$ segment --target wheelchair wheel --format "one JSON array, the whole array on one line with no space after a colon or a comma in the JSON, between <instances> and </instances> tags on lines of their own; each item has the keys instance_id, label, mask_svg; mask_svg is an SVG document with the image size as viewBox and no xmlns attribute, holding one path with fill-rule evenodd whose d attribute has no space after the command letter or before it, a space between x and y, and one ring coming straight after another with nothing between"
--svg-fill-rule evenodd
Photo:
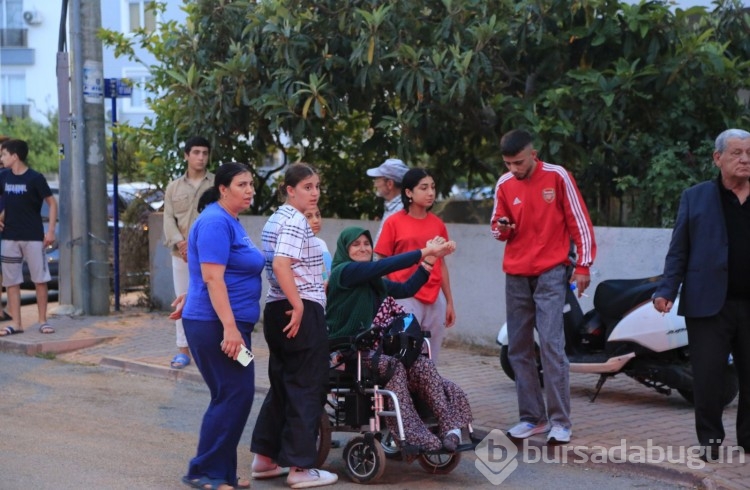
<instances>
[{"instance_id":1,"label":"wheelchair wheel","mask_svg":"<svg viewBox=\"0 0 750 490\"><path fill-rule=\"evenodd\" d=\"M402 460L402 455L398 443L391 433L387 428L381 431L382 435L381 442L386 459L398 460Z\"/></svg>"},{"instance_id":2,"label":"wheelchair wheel","mask_svg":"<svg viewBox=\"0 0 750 490\"><path fill-rule=\"evenodd\" d=\"M456 468L460 462L461 458L461 453L456 452L454 453L428 454L421 454L418 460L421 467L427 472L433 474L448 474Z\"/></svg>"},{"instance_id":3,"label":"wheelchair wheel","mask_svg":"<svg viewBox=\"0 0 750 490\"><path fill-rule=\"evenodd\" d=\"M358 436L353 438L348 442L343 451L343 456L346 467L346 472L353 481L357 483L364 483L373 482L380 478L385 470L386 461L384 452L381 443L373 437Z\"/></svg>"},{"instance_id":4,"label":"wheelchair wheel","mask_svg":"<svg viewBox=\"0 0 750 490\"><path fill-rule=\"evenodd\" d=\"M328 412L324 411L322 415L321 415L316 442L317 456L315 464L315 467L322 467L326 460L331 448L332 430Z\"/></svg>"}]
</instances>

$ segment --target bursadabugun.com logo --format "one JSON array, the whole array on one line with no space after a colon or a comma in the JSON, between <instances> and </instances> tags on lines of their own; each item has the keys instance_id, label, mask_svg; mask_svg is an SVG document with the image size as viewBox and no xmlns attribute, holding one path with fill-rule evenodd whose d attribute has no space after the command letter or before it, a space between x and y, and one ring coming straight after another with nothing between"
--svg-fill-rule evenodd
<instances>
[{"instance_id":1,"label":"bursadabugun.com logo","mask_svg":"<svg viewBox=\"0 0 750 490\"><path fill-rule=\"evenodd\" d=\"M475 448L476 457L475 466L493 485L499 485L518 467L518 459L525 463L564 463L590 464L625 463L647 463L652 464L667 463L684 465L691 469L702 469L707 463L701 459L704 449L700 446L667 446L655 445L651 439L647 440L645 446L627 444L627 439L620 439L620 444L612 447L598 446L582 446L554 445L532 446L527 439L523 440L520 450L513 441L509 439L503 431L494 428ZM708 455L712 463L745 463L745 454L743 448L738 446L719 446L717 454Z\"/></svg>"},{"instance_id":2,"label":"bursadabugun.com logo","mask_svg":"<svg viewBox=\"0 0 750 490\"><path fill-rule=\"evenodd\" d=\"M478 459L475 462L475 467L487 478L489 482L495 485L501 484L518 466L518 462L516 458L518 450L514 442L507 437L504 432L498 429L494 429L479 443L475 449L475 453Z\"/></svg>"}]
</instances>

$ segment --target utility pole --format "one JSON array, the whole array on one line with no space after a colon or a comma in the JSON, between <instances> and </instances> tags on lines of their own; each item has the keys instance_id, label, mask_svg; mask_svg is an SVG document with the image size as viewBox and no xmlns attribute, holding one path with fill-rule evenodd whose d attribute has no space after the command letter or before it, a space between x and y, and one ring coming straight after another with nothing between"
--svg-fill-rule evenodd
<instances>
[{"instance_id":1,"label":"utility pole","mask_svg":"<svg viewBox=\"0 0 750 490\"><path fill-rule=\"evenodd\" d=\"M76 311L87 315L90 310L89 303L90 284L86 266L89 259L89 234L88 215L86 209L86 194L85 135L86 130L84 117L83 78L83 38L81 16L81 0L71 0L69 17L70 23L71 56L73 64L70 89L72 110L71 119L71 142L70 155L71 161L70 170L67 174L70 178L69 183L63 180L66 175L61 175L61 186L71 189L60 188L61 202L69 202L71 209L71 277L72 303ZM69 193L69 197L65 200L64 193Z\"/></svg>"},{"instance_id":2,"label":"utility pole","mask_svg":"<svg viewBox=\"0 0 750 490\"><path fill-rule=\"evenodd\" d=\"M106 173L104 153L107 149L105 137L103 95L104 88L102 43L97 37L97 32L101 25L101 9L100 0L73 0L73 8L71 12L71 23L74 29L74 69L73 91L75 95L78 129L74 146L74 157L77 163L73 167L73 209L76 217L85 219L84 225L75 236L80 239L81 258L85 259L82 270L82 294L84 315L105 315L109 313L109 272L107 214ZM76 24L80 25L80 36L76 29Z\"/></svg>"}]
</instances>

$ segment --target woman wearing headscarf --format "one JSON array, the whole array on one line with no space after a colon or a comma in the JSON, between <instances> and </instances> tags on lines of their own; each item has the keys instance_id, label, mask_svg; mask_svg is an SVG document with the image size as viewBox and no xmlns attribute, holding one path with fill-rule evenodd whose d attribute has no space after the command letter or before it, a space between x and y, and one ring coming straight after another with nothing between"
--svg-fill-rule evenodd
<instances>
[{"instance_id":1,"label":"woman wearing headscarf","mask_svg":"<svg viewBox=\"0 0 750 490\"><path fill-rule=\"evenodd\" d=\"M455 251L455 243L439 237L429 240L424 248L373 261L372 239L369 231L359 227L347 227L338 238L328 285L326 319L330 338L354 335L369 328L380 306L387 297L404 298L412 296L428 279L435 260ZM457 385L439 375L433 362L428 357L420 356L407 370L399 360L384 354L377 357L377 366L371 366L375 357L365 357L366 364L380 375L393 372L385 388L396 393L401 410L406 442L426 450L437 450L442 447L453 452L460 442L460 429L471 422L471 412L466 395ZM424 424L415 410L410 393L424 400L438 419L440 438L433 434ZM405 282L394 282L382 277L391 272L412 267L417 264L421 264ZM386 422L392 433L397 434L395 419L389 416Z\"/></svg>"}]
</instances>

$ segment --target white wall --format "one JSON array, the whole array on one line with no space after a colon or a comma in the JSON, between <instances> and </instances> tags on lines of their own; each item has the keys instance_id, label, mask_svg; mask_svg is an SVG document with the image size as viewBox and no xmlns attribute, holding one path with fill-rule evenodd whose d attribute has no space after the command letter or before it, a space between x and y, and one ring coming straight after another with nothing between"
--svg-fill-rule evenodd
<instances>
[{"instance_id":1,"label":"white wall","mask_svg":"<svg viewBox=\"0 0 750 490\"><path fill-rule=\"evenodd\" d=\"M493 239L487 225L457 224L448 223L449 236L458 243L458 249L448 260L458 324L449 332L449 337L458 341L487 346L493 346L499 328L505 320L504 277L501 266L504 244ZM664 229L595 227L595 233L598 249L592 276L592 287L587 292L590 298L582 298L581 304L585 312L592 307L594 287L603 280L648 277L661 274L672 230ZM171 258L162 241L162 214L153 213L149 222L149 242L151 262L151 298L158 308L167 310L174 297L171 270ZM325 219L320 237L324 239L333 254L338 235L343 228L354 224L376 232L377 222ZM240 219L256 246L260 246L260 234L267 217L244 216Z\"/></svg>"}]
</instances>

